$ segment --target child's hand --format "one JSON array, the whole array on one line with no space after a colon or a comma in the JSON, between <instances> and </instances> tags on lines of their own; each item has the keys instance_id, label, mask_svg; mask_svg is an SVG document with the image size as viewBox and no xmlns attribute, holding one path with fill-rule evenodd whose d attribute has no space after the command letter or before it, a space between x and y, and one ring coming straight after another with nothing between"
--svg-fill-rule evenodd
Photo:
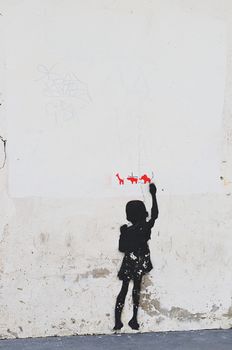
<instances>
[{"instance_id":1,"label":"child's hand","mask_svg":"<svg viewBox=\"0 0 232 350\"><path fill-rule=\"evenodd\" d=\"M122 234L126 232L127 226L125 223L124 225L123 225L120 227L120 231Z\"/></svg>"},{"instance_id":2,"label":"child's hand","mask_svg":"<svg viewBox=\"0 0 232 350\"><path fill-rule=\"evenodd\" d=\"M154 183L150 183L149 188L149 190L152 196L156 195L157 190L155 184Z\"/></svg>"}]
</instances>

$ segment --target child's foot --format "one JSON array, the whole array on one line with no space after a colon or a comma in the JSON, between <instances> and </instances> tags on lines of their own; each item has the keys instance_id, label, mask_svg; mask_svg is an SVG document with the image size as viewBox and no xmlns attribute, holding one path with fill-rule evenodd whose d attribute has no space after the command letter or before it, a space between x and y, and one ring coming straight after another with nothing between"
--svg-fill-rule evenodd
<instances>
[{"instance_id":1,"label":"child's foot","mask_svg":"<svg viewBox=\"0 0 232 350\"><path fill-rule=\"evenodd\" d=\"M128 325L134 330L139 330L139 325L137 321L138 320L136 320L132 318L129 322Z\"/></svg>"},{"instance_id":2,"label":"child's foot","mask_svg":"<svg viewBox=\"0 0 232 350\"><path fill-rule=\"evenodd\" d=\"M114 327L113 330L116 330L114 331L119 330L123 327L123 324L120 320L120 322L117 322Z\"/></svg>"}]
</instances>

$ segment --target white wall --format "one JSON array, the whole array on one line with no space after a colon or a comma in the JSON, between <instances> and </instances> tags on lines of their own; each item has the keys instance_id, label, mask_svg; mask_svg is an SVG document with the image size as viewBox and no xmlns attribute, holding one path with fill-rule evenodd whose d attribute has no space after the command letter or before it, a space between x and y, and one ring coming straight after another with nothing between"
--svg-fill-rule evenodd
<instances>
[{"instance_id":1,"label":"white wall","mask_svg":"<svg viewBox=\"0 0 232 350\"><path fill-rule=\"evenodd\" d=\"M125 177L132 172L137 175L152 174L157 185L160 215L152 235L150 246L154 270L144 279L139 317L142 331L155 331L228 327L232 326L231 220L231 170L232 116L231 111L232 75L231 56L232 52L231 23L232 5L229 0L185 0L127 1L107 0L96 1L52 0L9 0L1 1L0 32L1 51L0 56L0 135L7 140L7 161L0 173L0 273L1 313L0 334L2 338L54 335L112 333L114 303L121 284L116 276L123 255L117 251L120 224L125 223L125 205L129 199L143 199L149 209L150 201L147 187L141 184L119 186L114 175L118 172ZM123 317L126 323L132 313L130 296ZM0 139L0 168L5 158L3 143Z\"/></svg>"}]
</instances>

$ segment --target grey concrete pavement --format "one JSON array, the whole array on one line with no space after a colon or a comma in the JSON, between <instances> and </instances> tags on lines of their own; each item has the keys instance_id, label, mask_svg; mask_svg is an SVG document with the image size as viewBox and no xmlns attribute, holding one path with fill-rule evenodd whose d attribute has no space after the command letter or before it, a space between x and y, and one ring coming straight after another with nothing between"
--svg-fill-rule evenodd
<instances>
[{"instance_id":1,"label":"grey concrete pavement","mask_svg":"<svg viewBox=\"0 0 232 350\"><path fill-rule=\"evenodd\" d=\"M5 350L119 350L169 350L232 350L232 330L206 330L204 331L174 332L135 334L128 334L105 336L83 336L61 337L54 337L29 339L0 340L0 349Z\"/></svg>"}]
</instances>

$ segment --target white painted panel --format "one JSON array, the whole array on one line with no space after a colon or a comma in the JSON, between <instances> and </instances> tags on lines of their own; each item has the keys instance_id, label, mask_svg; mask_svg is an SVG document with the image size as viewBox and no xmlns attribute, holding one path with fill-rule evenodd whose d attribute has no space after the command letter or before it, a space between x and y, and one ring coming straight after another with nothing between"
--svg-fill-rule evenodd
<instances>
[{"instance_id":1,"label":"white painted panel","mask_svg":"<svg viewBox=\"0 0 232 350\"><path fill-rule=\"evenodd\" d=\"M149 19L144 13L107 11L103 8L85 11L79 2L70 1L68 6L64 6L64 2L57 2L57 6L52 6L53 1L42 5L40 1L24 1L20 6L9 8L10 20L7 24L7 91L9 127L9 190L11 195L17 197L33 196L62 197L141 195L141 185L133 186L127 182L120 189L115 175L118 171L124 178L132 173L139 176L145 173L152 174L160 187L168 194L189 194L220 191L220 143L225 75L225 28L222 22L211 18L167 9Z\"/></svg>"}]
</instances>

